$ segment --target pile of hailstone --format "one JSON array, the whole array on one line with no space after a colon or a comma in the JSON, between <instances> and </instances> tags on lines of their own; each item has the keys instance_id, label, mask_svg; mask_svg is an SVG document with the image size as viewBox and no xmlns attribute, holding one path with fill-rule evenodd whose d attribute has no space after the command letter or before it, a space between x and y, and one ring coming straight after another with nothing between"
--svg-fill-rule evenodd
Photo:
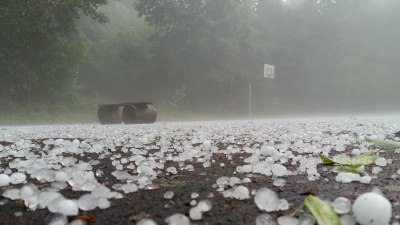
<instances>
[{"instance_id":1,"label":"pile of hailstone","mask_svg":"<svg viewBox=\"0 0 400 225\"><path fill-rule=\"evenodd\" d=\"M22 199L29 210L46 209L56 215L54 224L66 224L65 216L76 215L81 211L89 211L96 208L105 209L110 208L113 199L121 198L130 193L157 188L157 177L161 174L173 176L183 170L195 173L194 164L200 164L206 168L213 166L226 166L212 159L215 154L223 155L230 161L235 154L247 153L242 165L237 165L234 173L218 178L212 188L227 198L242 200L252 199L262 213L256 220L256 224L277 224L268 212L287 210L291 205L284 199L280 199L274 191L267 187L256 190L249 190L247 184L251 182L250 176L240 180L235 174L247 175L258 174L274 178L273 185L281 187L286 185L285 177L305 174L310 182L320 180L320 171L316 168L321 162L319 154L331 155L344 154L347 146L355 146L350 154L355 155L370 151L370 146L363 141L373 133L373 138L383 139L400 128L399 120L382 120L330 119L332 120L278 121L258 121L250 123L245 121L220 122L170 123L131 126L119 125L102 126L97 125L48 126L5 127L0 134L0 142L9 144L0 145L0 158L8 163L0 168L0 187L3 191L3 197L11 199ZM362 209L365 204L357 202L370 202L370 195L361 200L357 199L350 214L351 202L347 199L339 198L332 203L344 224L353 224L354 219L361 224L378 224L364 221L365 215L371 215L370 209ZM392 160L380 157L367 175L362 175L334 170L337 174L336 181L344 183L357 182L368 184L379 175ZM193 199L189 217L179 213L164 219L169 224L190 224L190 220L201 220L203 214L212 209L210 200L197 201ZM98 178L109 175L100 169L94 169L103 160L110 160L113 167L111 174L120 182L110 187L98 182ZM313 224L313 218L305 214L301 218L286 217L278 218L277 222L282 225L296 224L300 220ZM384 219L373 221L389 221L392 215L390 203L381 194L377 201L382 203ZM67 199L59 192L69 187L74 191L83 191L80 199ZM51 184L44 188L40 188L27 180L34 180ZM144 219L137 224L156 224L152 219ZM175 162L178 167L165 167L168 162ZM166 193L165 198L172 198L174 194ZM397 179L400 174L393 174L393 179ZM19 184L24 184L19 188L14 188Z\"/></svg>"}]
</instances>

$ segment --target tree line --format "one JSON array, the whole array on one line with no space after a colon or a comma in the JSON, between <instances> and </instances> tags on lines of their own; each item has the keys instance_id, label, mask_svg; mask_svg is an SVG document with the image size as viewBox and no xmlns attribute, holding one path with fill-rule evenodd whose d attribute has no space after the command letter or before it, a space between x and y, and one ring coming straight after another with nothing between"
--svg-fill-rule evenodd
<instances>
[{"instance_id":1,"label":"tree line","mask_svg":"<svg viewBox=\"0 0 400 225\"><path fill-rule=\"evenodd\" d=\"M396 102L400 80L398 58L400 47L398 40L400 32L396 23L399 19L400 2L393 0L378 1L370 0L335 1L327 0L306 1L302 0L164 0L123 0L119 1L95 0L76 0L66 1L44 0L29 0L23 1L3 0L0 7L0 104L3 110L17 110L34 103L50 105L57 104L72 104L83 97L97 101L152 101L171 110L197 112L213 112L246 114L249 83L253 83L255 110L261 114L273 111L313 110L368 110L376 108L398 109ZM262 78L264 62L276 66L276 80L266 80Z\"/></svg>"}]
</instances>

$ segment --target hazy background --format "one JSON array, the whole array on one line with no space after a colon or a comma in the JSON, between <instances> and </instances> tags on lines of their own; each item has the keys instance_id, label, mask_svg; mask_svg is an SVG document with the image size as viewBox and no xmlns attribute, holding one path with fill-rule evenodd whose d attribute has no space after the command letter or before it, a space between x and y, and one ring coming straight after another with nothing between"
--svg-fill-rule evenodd
<instances>
[{"instance_id":1,"label":"hazy background","mask_svg":"<svg viewBox=\"0 0 400 225\"><path fill-rule=\"evenodd\" d=\"M31 0L24 1L2 0L0 7L0 123L71 122L96 122L97 104L133 101L154 101L160 120L238 118L245 118L248 114L248 93L249 83L253 84L253 112L255 117L273 117L314 114L398 112L400 108L399 96L400 46L400 0L176 0L85 0L63 1ZM263 79L263 63L275 64L275 80Z\"/></svg>"}]
</instances>

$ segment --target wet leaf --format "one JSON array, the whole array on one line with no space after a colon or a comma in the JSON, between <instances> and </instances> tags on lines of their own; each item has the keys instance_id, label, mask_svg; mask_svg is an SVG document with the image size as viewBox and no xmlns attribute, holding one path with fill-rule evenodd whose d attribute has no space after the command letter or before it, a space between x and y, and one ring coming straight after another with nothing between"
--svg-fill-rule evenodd
<instances>
[{"instance_id":1,"label":"wet leaf","mask_svg":"<svg viewBox=\"0 0 400 225\"><path fill-rule=\"evenodd\" d=\"M335 164L335 161L327 157L322 154L319 155L324 164L331 165Z\"/></svg>"},{"instance_id":2,"label":"wet leaf","mask_svg":"<svg viewBox=\"0 0 400 225\"><path fill-rule=\"evenodd\" d=\"M341 166L340 165L339 169L346 172L350 172L360 174L365 174L365 172L359 169L362 165L353 165L351 166L345 165Z\"/></svg>"},{"instance_id":3,"label":"wet leaf","mask_svg":"<svg viewBox=\"0 0 400 225\"><path fill-rule=\"evenodd\" d=\"M374 145L374 146L383 150L390 151L394 151L398 149L400 149L400 143L398 142L387 140L372 139L366 138L366 140Z\"/></svg>"},{"instance_id":4,"label":"wet leaf","mask_svg":"<svg viewBox=\"0 0 400 225\"><path fill-rule=\"evenodd\" d=\"M374 163L378 156L377 157L377 152L368 152L352 157L347 157L336 159L332 159L320 154L320 158L321 158L324 164L332 165L333 164L343 165L354 166L358 165L358 167L362 165L368 165Z\"/></svg>"},{"instance_id":5,"label":"wet leaf","mask_svg":"<svg viewBox=\"0 0 400 225\"><path fill-rule=\"evenodd\" d=\"M312 195L310 195L306 197L304 201L304 205L310 210L319 225L342 225L340 220L338 216L331 205L330 205L319 198Z\"/></svg>"},{"instance_id":6,"label":"wet leaf","mask_svg":"<svg viewBox=\"0 0 400 225\"><path fill-rule=\"evenodd\" d=\"M82 220L86 222L86 225L95 225L96 223L96 216L92 214L83 213L81 214L80 214L76 216L72 216L68 217L68 221L71 222L75 220Z\"/></svg>"},{"instance_id":7,"label":"wet leaf","mask_svg":"<svg viewBox=\"0 0 400 225\"><path fill-rule=\"evenodd\" d=\"M150 214L149 214L146 212L141 212L137 214L130 215L128 219L130 221L139 221L146 218L150 218Z\"/></svg>"}]
</instances>

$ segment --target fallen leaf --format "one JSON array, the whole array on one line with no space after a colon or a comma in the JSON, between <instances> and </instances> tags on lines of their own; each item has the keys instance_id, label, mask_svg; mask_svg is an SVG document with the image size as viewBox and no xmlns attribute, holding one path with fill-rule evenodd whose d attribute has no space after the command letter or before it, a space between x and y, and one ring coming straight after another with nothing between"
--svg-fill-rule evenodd
<instances>
[{"instance_id":1,"label":"fallen leaf","mask_svg":"<svg viewBox=\"0 0 400 225\"><path fill-rule=\"evenodd\" d=\"M335 164L347 166L354 166L358 165L359 168L362 165L368 165L374 163L378 156L377 157L377 152L367 152L356 156L350 157L336 158L338 159L332 158L332 159L327 157L322 154L320 154L320 158L321 158L324 164L332 165Z\"/></svg>"},{"instance_id":2,"label":"fallen leaf","mask_svg":"<svg viewBox=\"0 0 400 225\"><path fill-rule=\"evenodd\" d=\"M353 165L349 166L347 165L341 165L343 166L339 166L339 169L346 172L350 172L360 174L365 174L365 172L360 169L359 168L363 165Z\"/></svg>"},{"instance_id":3,"label":"fallen leaf","mask_svg":"<svg viewBox=\"0 0 400 225\"><path fill-rule=\"evenodd\" d=\"M331 205L330 205L319 198L312 195L310 195L306 197L304 201L304 205L309 209L319 225L342 225L340 220L338 216Z\"/></svg>"},{"instance_id":4,"label":"fallen leaf","mask_svg":"<svg viewBox=\"0 0 400 225\"><path fill-rule=\"evenodd\" d=\"M366 138L366 140L374 145L374 146L383 150L390 151L394 151L398 149L400 149L400 143L398 142L387 140L372 139Z\"/></svg>"},{"instance_id":5,"label":"fallen leaf","mask_svg":"<svg viewBox=\"0 0 400 225\"><path fill-rule=\"evenodd\" d=\"M95 215L91 214L84 213L80 214L76 216L72 216L68 217L69 222L71 222L75 220L82 220L86 222L86 225L95 225L96 223L96 219Z\"/></svg>"}]
</instances>

